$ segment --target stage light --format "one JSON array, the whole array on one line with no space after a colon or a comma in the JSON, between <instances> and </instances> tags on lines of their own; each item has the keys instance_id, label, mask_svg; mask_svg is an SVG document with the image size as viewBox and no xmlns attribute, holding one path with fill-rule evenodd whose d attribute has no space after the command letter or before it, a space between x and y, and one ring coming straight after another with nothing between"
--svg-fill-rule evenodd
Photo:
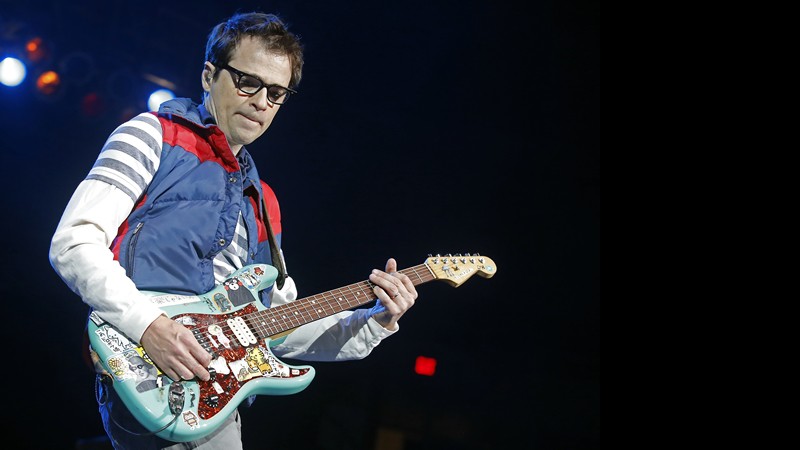
<instances>
[{"instance_id":1,"label":"stage light","mask_svg":"<svg viewBox=\"0 0 800 450\"><path fill-rule=\"evenodd\" d=\"M42 73L36 80L36 87L39 92L45 95L52 95L57 92L61 85L61 79L58 73L54 71L50 70Z\"/></svg>"},{"instance_id":2,"label":"stage light","mask_svg":"<svg viewBox=\"0 0 800 450\"><path fill-rule=\"evenodd\" d=\"M422 356L417 356L415 364L415 373L426 376L433 376L435 372L437 362L435 358Z\"/></svg>"},{"instance_id":3,"label":"stage light","mask_svg":"<svg viewBox=\"0 0 800 450\"><path fill-rule=\"evenodd\" d=\"M25 65L21 60L11 57L7 57L0 62L0 83L10 87L15 87L22 83L26 76L26 69Z\"/></svg>"},{"instance_id":4,"label":"stage light","mask_svg":"<svg viewBox=\"0 0 800 450\"><path fill-rule=\"evenodd\" d=\"M26 51L27 51L29 55L34 54L36 54L41 50L42 46L41 47L42 42L41 38L36 37L28 41L26 45Z\"/></svg>"},{"instance_id":5,"label":"stage light","mask_svg":"<svg viewBox=\"0 0 800 450\"><path fill-rule=\"evenodd\" d=\"M49 56L49 51L42 38L38 37L34 37L27 42L25 46L27 57L29 61L34 63L38 63L42 61Z\"/></svg>"},{"instance_id":6,"label":"stage light","mask_svg":"<svg viewBox=\"0 0 800 450\"><path fill-rule=\"evenodd\" d=\"M149 110L154 111L158 110L159 106L164 102L171 99L175 98L174 93L168 89L158 89L151 94L148 99L147 103Z\"/></svg>"}]
</instances>

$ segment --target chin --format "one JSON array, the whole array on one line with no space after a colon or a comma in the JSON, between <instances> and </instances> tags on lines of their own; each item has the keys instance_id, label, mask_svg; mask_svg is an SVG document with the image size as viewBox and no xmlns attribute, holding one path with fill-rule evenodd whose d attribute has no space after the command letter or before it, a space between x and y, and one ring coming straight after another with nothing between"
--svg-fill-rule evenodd
<instances>
[{"instance_id":1,"label":"chin","mask_svg":"<svg viewBox=\"0 0 800 450\"><path fill-rule=\"evenodd\" d=\"M248 145L256 141L263 133L256 134L251 132L246 133L241 133L237 134L233 140L236 144L241 145Z\"/></svg>"},{"instance_id":2,"label":"chin","mask_svg":"<svg viewBox=\"0 0 800 450\"><path fill-rule=\"evenodd\" d=\"M243 145L248 145L254 142L260 138L264 133L267 130L262 130L257 134L253 136L251 135L252 136L248 139L244 139L246 142L247 143Z\"/></svg>"}]
</instances>

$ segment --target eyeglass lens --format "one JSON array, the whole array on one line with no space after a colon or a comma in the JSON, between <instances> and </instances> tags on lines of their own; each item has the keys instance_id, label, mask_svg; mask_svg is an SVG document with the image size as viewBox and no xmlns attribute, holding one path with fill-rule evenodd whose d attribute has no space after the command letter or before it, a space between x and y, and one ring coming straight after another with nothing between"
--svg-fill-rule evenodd
<instances>
[{"instance_id":1,"label":"eyeglass lens","mask_svg":"<svg viewBox=\"0 0 800 450\"><path fill-rule=\"evenodd\" d=\"M267 94L270 102L278 104L282 104L288 99L289 91L279 86L271 86L267 87L262 85L261 81L254 77L244 74L239 77L238 88L245 93L251 95L256 93L264 86L267 90Z\"/></svg>"}]
</instances>

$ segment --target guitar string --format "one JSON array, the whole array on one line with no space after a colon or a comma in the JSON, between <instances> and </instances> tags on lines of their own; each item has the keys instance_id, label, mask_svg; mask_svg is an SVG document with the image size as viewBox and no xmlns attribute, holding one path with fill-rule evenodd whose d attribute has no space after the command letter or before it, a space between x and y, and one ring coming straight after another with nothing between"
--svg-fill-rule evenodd
<instances>
[{"instance_id":1,"label":"guitar string","mask_svg":"<svg viewBox=\"0 0 800 450\"><path fill-rule=\"evenodd\" d=\"M290 310L288 315L281 315L284 328L288 324L291 328L358 306L368 303L376 299L372 290L375 285L368 281L364 281L339 288L304 299L300 301L287 304L286 309ZM288 328L276 329L265 324L255 324L256 328L262 332L266 331L266 337L286 330ZM416 275L418 279L417 284L431 280L423 280L416 272L415 267L401 271L407 275ZM269 309L259 312L265 316L274 316ZM318 307L317 299L322 301L322 308ZM356 298L357 294L364 295L362 299ZM324 311L330 308L330 312ZM369 295L364 292L369 291Z\"/></svg>"},{"instance_id":2,"label":"guitar string","mask_svg":"<svg viewBox=\"0 0 800 450\"><path fill-rule=\"evenodd\" d=\"M269 324L259 323L257 328L262 332L266 330L267 334L261 337L273 335L323 317L372 301L376 297L368 296L363 300L352 298L354 287L358 287L356 292L366 296L364 292L365 288L375 286L368 282L361 282L309 297L292 303L246 315L251 317L256 316L265 317L269 320ZM322 315L318 312L320 304L315 303L320 300L322 309L326 314ZM342 307L342 299L347 301ZM342 289L347 289L350 294L346 293ZM332 297L333 301L326 297Z\"/></svg>"},{"instance_id":3,"label":"guitar string","mask_svg":"<svg viewBox=\"0 0 800 450\"><path fill-rule=\"evenodd\" d=\"M338 312L375 300L375 297L364 294L363 288L367 287L372 288L373 284L368 281L354 284L316 295L303 300L278 307L252 313L241 315L251 328L255 329L259 338L264 338ZM199 331L201 338L197 340L203 344L210 342L211 338L206 338L203 332L213 325L217 325L228 335L234 334L228 324L226 320L195 328ZM403 270L412 278L417 277L417 284L432 280L432 275L429 271L425 271L431 278L427 279L423 278L416 270L423 265ZM353 297L353 287L359 287L356 292L367 297L364 301ZM322 310L326 314L320 315L318 304L311 304L309 300L322 300ZM282 314L276 320L277 308L284 308L288 310L288 315ZM255 316L272 316L269 324L264 323L263 319L253 317ZM336 304L335 309L331 300L326 299L326 295L332 296ZM348 288L349 294L341 291ZM342 299L347 301L342 307Z\"/></svg>"},{"instance_id":4,"label":"guitar string","mask_svg":"<svg viewBox=\"0 0 800 450\"><path fill-rule=\"evenodd\" d=\"M368 281L363 281L315 295L277 307L236 316L244 319L252 329L255 329L257 338L262 339L348 309L368 303L376 299L374 295L368 295L363 292L366 287L371 294L375 285ZM194 336L203 347L210 350L211 337L214 333L207 332L209 328L215 325L220 327L224 335L236 337L228 323L229 316L223 320L207 324L193 329ZM415 285L430 281L435 278L427 266L423 264L399 271L408 276ZM353 296L359 294L364 295L366 299L360 300ZM424 267L428 269L421 275L417 270ZM235 348L242 347L237 338ZM268 323L261 319L267 315ZM334 291L339 291L338 295L334 295ZM342 298L346 303L342 306ZM330 295L332 300L325 298ZM316 301L321 301L321 307ZM342 292L345 288L349 292ZM288 314L283 313L284 308Z\"/></svg>"},{"instance_id":5,"label":"guitar string","mask_svg":"<svg viewBox=\"0 0 800 450\"><path fill-rule=\"evenodd\" d=\"M261 339L298 326L321 317L318 313L316 318L309 313L309 307L292 304L297 302L292 303L278 307L241 315L251 328L255 328ZM323 300L323 309L332 311L328 315L358 305L348 302L343 309L340 301L337 306L339 310L332 307L330 300L325 299L325 293L316 295L300 301ZM232 334L226 318L221 321L195 328L202 333L214 325L219 326L227 334ZM203 338L198 341L210 341L210 339Z\"/></svg>"},{"instance_id":6,"label":"guitar string","mask_svg":"<svg viewBox=\"0 0 800 450\"><path fill-rule=\"evenodd\" d=\"M245 314L245 320L260 333L260 338L267 337L341 311L375 300L375 296L364 294L365 289L369 288L370 293L374 285L369 282L361 282L326 292L295 302L275 308L259 311L254 314ZM406 269L412 280L415 276L419 283L430 281L421 277L417 271L418 267ZM363 295L365 299L358 299L353 296L359 294ZM265 323L262 317L266 317L269 323ZM285 314L278 309L286 309ZM349 292L343 292L344 288ZM316 301L321 301L321 305Z\"/></svg>"},{"instance_id":7,"label":"guitar string","mask_svg":"<svg viewBox=\"0 0 800 450\"><path fill-rule=\"evenodd\" d=\"M361 282L314 296L276 308L272 308L243 316L250 327L255 329L260 338L264 338L338 312L375 300L375 296L368 296L364 292L365 288L375 286L370 282ZM202 338L197 340L202 344L210 341L203 332L213 325L219 325L226 334L232 334L226 320L195 328L201 332ZM355 298L354 289L356 293L364 296L363 301ZM279 313L278 308L287 309L285 313ZM424 282L418 274L414 273L420 281ZM349 293L343 292L343 289L347 289ZM263 320L264 315L269 322ZM332 299L325 298L329 295Z\"/></svg>"}]
</instances>

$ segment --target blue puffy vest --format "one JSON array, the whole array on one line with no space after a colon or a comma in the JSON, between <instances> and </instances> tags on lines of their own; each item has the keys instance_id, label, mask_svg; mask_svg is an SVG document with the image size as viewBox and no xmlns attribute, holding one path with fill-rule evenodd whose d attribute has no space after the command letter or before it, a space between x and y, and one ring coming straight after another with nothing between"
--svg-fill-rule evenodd
<instances>
[{"instance_id":1,"label":"blue puffy vest","mask_svg":"<svg viewBox=\"0 0 800 450\"><path fill-rule=\"evenodd\" d=\"M272 264L269 239L264 213L265 208L279 249L281 235L279 206L273 191L260 179L252 158L244 147L235 158L223 133L215 124L206 110L189 99L176 99L163 104L157 114L163 128L163 139L160 165L150 185L120 228L111 248L115 256L139 289L180 294L202 294L215 287L213 259L232 241L240 210L243 214L249 238L247 264L261 263Z\"/></svg>"}]
</instances>

